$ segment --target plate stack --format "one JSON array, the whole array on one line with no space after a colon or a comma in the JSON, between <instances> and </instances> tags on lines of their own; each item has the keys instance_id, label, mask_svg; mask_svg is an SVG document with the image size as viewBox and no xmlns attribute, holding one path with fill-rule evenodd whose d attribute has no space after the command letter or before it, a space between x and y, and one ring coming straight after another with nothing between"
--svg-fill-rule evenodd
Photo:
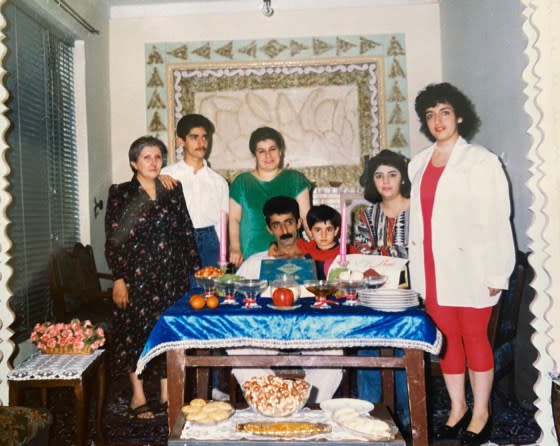
<instances>
[{"instance_id":1,"label":"plate stack","mask_svg":"<svg viewBox=\"0 0 560 446\"><path fill-rule=\"evenodd\" d=\"M419 305L419 299L418 294L415 290L399 289L382 289L362 289L358 290L359 300L361 304L379 311L385 311L394 312L403 311L409 308L414 307Z\"/></svg>"}]
</instances>

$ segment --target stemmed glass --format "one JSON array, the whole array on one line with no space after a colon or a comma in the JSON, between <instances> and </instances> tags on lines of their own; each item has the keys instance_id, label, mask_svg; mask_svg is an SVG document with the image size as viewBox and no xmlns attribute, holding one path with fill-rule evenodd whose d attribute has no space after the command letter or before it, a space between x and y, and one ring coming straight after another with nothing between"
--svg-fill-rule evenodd
<instances>
[{"instance_id":1,"label":"stemmed glass","mask_svg":"<svg viewBox=\"0 0 560 446\"><path fill-rule=\"evenodd\" d=\"M226 279L222 280L218 279L215 282L215 287L222 291L224 295L224 298L222 304L227 305L237 305L239 304L234 297L235 293L236 282L235 279Z\"/></svg>"},{"instance_id":2,"label":"stemmed glass","mask_svg":"<svg viewBox=\"0 0 560 446\"><path fill-rule=\"evenodd\" d=\"M204 290L204 295L206 299L211 296L215 296L215 277L195 277L196 280L199 286L201 286Z\"/></svg>"},{"instance_id":3,"label":"stemmed glass","mask_svg":"<svg viewBox=\"0 0 560 446\"><path fill-rule=\"evenodd\" d=\"M268 280L242 279L235 281L235 286L237 290L245 296L243 308L252 309L261 307L257 302L257 297L268 285Z\"/></svg>"},{"instance_id":4,"label":"stemmed glass","mask_svg":"<svg viewBox=\"0 0 560 446\"><path fill-rule=\"evenodd\" d=\"M323 309L327 309L331 307L327 301L327 297L334 294L337 290L337 286L336 282L332 281L324 280L312 280L310 281L305 281L304 286L308 291L315 295L315 301L312 307L317 308Z\"/></svg>"},{"instance_id":5,"label":"stemmed glass","mask_svg":"<svg viewBox=\"0 0 560 446\"><path fill-rule=\"evenodd\" d=\"M341 289L344 290L346 301L342 304L348 306L353 306L358 305L358 288L362 287L364 283L364 279L342 279L338 278L338 284Z\"/></svg>"}]
</instances>

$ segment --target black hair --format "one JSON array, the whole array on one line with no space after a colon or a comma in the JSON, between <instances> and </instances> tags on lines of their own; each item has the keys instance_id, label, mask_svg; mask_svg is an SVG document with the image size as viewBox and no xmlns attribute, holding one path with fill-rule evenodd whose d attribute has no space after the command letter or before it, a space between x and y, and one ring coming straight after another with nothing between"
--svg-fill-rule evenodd
<instances>
[{"instance_id":1,"label":"black hair","mask_svg":"<svg viewBox=\"0 0 560 446\"><path fill-rule=\"evenodd\" d=\"M138 159L143 148L150 146L155 146L159 148L161 152L162 158L166 155L167 151L166 145L159 139L152 136L147 135L138 138L131 144L128 155L129 159L129 162L137 162ZM130 165L133 172L137 171Z\"/></svg>"},{"instance_id":2,"label":"black hair","mask_svg":"<svg viewBox=\"0 0 560 446\"><path fill-rule=\"evenodd\" d=\"M270 217L275 214L286 214L291 213L298 221L300 218L299 205L295 199L290 197L284 196L275 196L266 201L263 207L263 214L265 218L267 226L270 226Z\"/></svg>"},{"instance_id":3,"label":"black hair","mask_svg":"<svg viewBox=\"0 0 560 446\"><path fill-rule=\"evenodd\" d=\"M256 153L256 147L257 143L265 140L270 139L274 140L277 146L282 154L282 159L285 149L285 144L284 139L280 132L270 127L262 127L253 131L250 137L249 144L249 149L254 157Z\"/></svg>"},{"instance_id":4,"label":"black hair","mask_svg":"<svg viewBox=\"0 0 560 446\"><path fill-rule=\"evenodd\" d=\"M201 127L205 129L210 139L215 131L215 128L212 122L204 116L199 114L187 114L181 118L178 122L176 126L176 136L184 140L191 130L191 129Z\"/></svg>"},{"instance_id":5,"label":"black hair","mask_svg":"<svg viewBox=\"0 0 560 446\"><path fill-rule=\"evenodd\" d=\"M467 140L469 140L476 134L480 127L481 122L473 104L469 98L457 88L449 83L444 82L437 84L429 84L424 90L420 91L415 100L415 109L418 117L421 123L420 130L430 141L434 142L436 138L430 133L426 119L426 110L438 104L447 104L451 105L457 118L462 118L462 122L458 123L458 131L461 136Z\"/></svg>"},{"instance_id":6,"label":"black hair","mask_svg":"<svg viewBox=\"0 0 560 446\"><path fill-rule=\"evenodd\" d=\"M359 180L360 185L364 187L364 198L373 203L382 202L382 197L375 187L374 178L375 172L379 166L384 165L396 168L401 173L401 182L399 191L402 196L406 198L410 197L411 184L408 175L408 159L396 152L386 149L380 152L375 156L369 159L364 166L364 170Z\"/></svg>"},{"instance_id":7,"label":"black hair","mask_svg":"<svg viewBox=\"0 0 560 446\"><path fill-rule=\"evenodd\" d=\"M341 216L339 212L335 209L327 205L321 204L323 205L316 205L311 207L308 212L306 216L306 220L308 228L312 228L314 224L319 223L325 223L329 222L336 228L340 228L341 222Z\"/></svg>"}]
</instances>

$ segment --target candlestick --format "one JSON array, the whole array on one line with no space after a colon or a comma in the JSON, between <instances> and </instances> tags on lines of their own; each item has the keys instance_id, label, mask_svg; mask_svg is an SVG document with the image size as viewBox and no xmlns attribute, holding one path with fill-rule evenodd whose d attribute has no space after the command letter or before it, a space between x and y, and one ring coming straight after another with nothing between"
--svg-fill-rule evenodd
<instances>
[{"instance_id":1,"label":"candlestick","mask_svg":"<svg viewBox=\"0 0 560 446\"><path fill-rule=\"evenodd\" d=\"M339 262L342 266L347 264L346 258L347 246L347 211L346 204L343 204L341 215L340 240L339 241L340 248L339 257Z\"/></svg>"},{"instance_id":2,"label":"candlestick","mask_svg":"<svg viewBox=\"0 0 560 446\"><path fill-rule=\"evenodd\" d=\"M226 214L224 210L220 210L220 246L219 259L220 267L224 267L227 265L226 254L227 250L226 246L227 242L226 229L227 229L226 218Z\"/></svg>"}]
</instances>

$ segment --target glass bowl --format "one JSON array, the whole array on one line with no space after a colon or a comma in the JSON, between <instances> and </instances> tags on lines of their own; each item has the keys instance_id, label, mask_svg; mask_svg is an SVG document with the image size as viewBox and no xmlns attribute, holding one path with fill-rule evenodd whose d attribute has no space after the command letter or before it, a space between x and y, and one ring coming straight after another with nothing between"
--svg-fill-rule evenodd
<instances>
[{"instance_id":1,"label":"glass bowl","mask_svg":"<svg viewBox=\"0 0 560 446\"><path fill-rule=\"evenodd\" d=\"M376 276L365 276L363 280L365 286L370 289L374 289L379 288L384 285L388 278L384 275L380 275Z\"/></svg>"},{"instance_id":2,"label":"glass bowl","mask_svg":"<svg viewBox=\"0 0 560 446\"><path fill-rule=\"evenodd\" d=\"M264 416L271 417L287 417L301 410L305 405L309 397L311 386L307 381L296 379L297 380L286 379L273 375L250 378L241 385L243 395L249 406L258 413Z\"/></svg>"},{"instance_id":3,"label":"glass bowl","mask_svg":"<svg viewBox=\"0 0 560 446\"><path fill-rule=\"evenodd\" d=\"M288 288L293 292L294 296L294 303L300 296L300 289L299 285L293 276L285 274L278 276L270 283L270 290L271 296L277 288Z\"/></svg>"},{"instance_id":4,"label":"glass bowl","mask_svg":"<svg viewBox=\"0 0 560 446\"><path fill-rule=\"evenodd\" d=\"M235 286L237 291L245 296L244 299L244 304L243 308L262 308L257 303L257 297L268 285L268 280L245 279L241 279L235 282Z\"/></svg>"},{"instance_id":5,"label":"glass bowl","mask_svg":"<svg viewBox=\"0 0 560 446\"><path fill-rule=\"evenodd\" d=\"M337 281L325 280L312 280L308 281L304 281L304 287L315 296L315 302L311 307L325 309L331 307L328 303L328 297L334 295L338 289Z\"/></svg>"}]
</instances>

